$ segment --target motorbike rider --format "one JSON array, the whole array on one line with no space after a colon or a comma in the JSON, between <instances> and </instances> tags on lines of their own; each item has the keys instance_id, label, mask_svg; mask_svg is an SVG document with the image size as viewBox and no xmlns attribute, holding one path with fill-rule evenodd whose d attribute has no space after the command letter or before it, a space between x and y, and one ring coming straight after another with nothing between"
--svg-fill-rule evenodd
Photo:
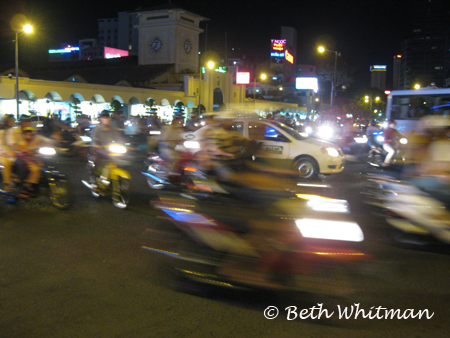
<instances>
[{"instance_id":1,"label":"motorbike rider","mask_svg":"<svg viewBox=\"0 0 450 338\"><path fill-rule=\"evenodd\" d=\"M394 149L395 143L399 138L402 138L402 135L397 131L399 130L395 129L396 123L394 120L390 120L388 126L388 127L384 132L384 140L383 149L388 153L383 164L383 166L388 167L396 150Z\"/></svg>"},{"instance_id":2,"label":"motorbike rider","mask_svg":"<svg viewBox=\"0 0 450 338\"><path fill-rule=\"evenodd\" d=\"M11 179L11 175L12 165L14 164L16 156L15 152L12 146L13 142L11 139L13 131L12 127L14 126L15 120L14 115L6 115L3 120L4 129L0 130L0 162L3 166L3 176L4 190L7 192L12 192Z\"/></svg>"},{"instance_id":3,"label":"motorbike rider","mask_svg":"<svg viewBox=\"0 0 450 338\"><path fill-rule=\"evenodd\" d=\"M430 195L443 203L448 207L450 207L450 125L446 125L437 128L435 133L436 137L428 146L426 154L422 161L418 164L417 169L420 174L412 179L413 184Z\"/></svg>"},{"instance_id":4,"label":"motorbike rider","mask_svg":"<svg viewBox=\"0 0 450 338\"><path fill-rule=\"evenodd\" d=\"M99 114L99 119L100 123L95 127L92 138L93 140L93 154L95 157L94 163L96 168L95 174L98 178L102 172L108 156L105 150L106 146L114 142L120 142L121 138L119 133L116 129L111 126L111 118L109 110L104 110Z\"/></svg>"},{"instance_id":5,"label":"motorbike rider","mask_svg":"<svg viewBox=\"0 0 450 338\"><path fill-rule=\"evenodd\" d=\"M171 175L176 175L176 165L179 158L178 153L175 149L177 145L183 141L182 133L184 132L183 123L184 125L184 115L182 112L178 112L173 115L172 123L169 125L163 127L159 139L158 146L160 154L171 166Z\"/></svg>"},{"instance_id":6,"label":"motorbike rider","mask_svg":"<svg viewBox=\"0 0 450 338\"><path fill-rule=\"evenodd\" d=\"M26 198L29 197L36 197L37 193L41 170L42 170L43 164L34 156L36 151L41 147L42 143L36 136L34 132L34 128L30 127L26 127L22 129L22 139L17 143L16 147L18 155L18 161L23 161L27 168L29 173L24 183L22 192L18 196Z\"/></svg>"}]
</instances>

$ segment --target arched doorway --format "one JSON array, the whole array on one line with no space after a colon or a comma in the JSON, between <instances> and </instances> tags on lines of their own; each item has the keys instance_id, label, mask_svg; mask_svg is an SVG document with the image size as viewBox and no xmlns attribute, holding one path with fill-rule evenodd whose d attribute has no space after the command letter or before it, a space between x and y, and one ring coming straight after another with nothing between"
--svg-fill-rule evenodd
<instances>
[{"instance_id":1,"label":"arched doorway","mask_svg":"<svg viewBox=\"0 0 450 338\"><path fill-rule=\"evenodd\" d=\"M213 94L213 111L218 111L221 104L224 103L223 94L221 89L219 88L215 88Z\"/></svg>"}]
</instances>

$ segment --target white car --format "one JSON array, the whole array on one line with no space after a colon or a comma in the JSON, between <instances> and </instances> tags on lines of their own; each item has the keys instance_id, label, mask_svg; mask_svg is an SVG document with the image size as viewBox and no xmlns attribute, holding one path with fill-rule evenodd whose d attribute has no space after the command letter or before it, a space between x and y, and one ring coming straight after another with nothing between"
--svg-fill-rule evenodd
<instances>
[{"instance_id":1,"label":"white car","mask_svg":"<svg viewBox=\"0 0 450 338\"><path fill-rule=\"evenodd\" d=\"M313 178L320 174L332 174L341 172L344 168L344 155L340 148L328 142L312 138L303 137L299 133L283 124L272 121L260 119L233 119L234 124L233 129L241 134L246 138L262 143L261 149L257 156L262 158L276 167L281 168L293 169L298 171L299 177L306 179ZM206 126L194 132L188 132L183 135L187 141L200 141L203 128L210 128Z\"/></svg>"}]
</instances>

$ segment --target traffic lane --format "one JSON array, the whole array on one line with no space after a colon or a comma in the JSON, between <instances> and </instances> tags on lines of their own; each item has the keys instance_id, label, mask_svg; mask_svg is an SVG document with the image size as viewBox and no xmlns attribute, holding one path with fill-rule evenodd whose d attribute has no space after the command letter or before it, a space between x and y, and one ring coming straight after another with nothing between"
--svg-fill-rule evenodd
<instances>
[{"instance_id":1,"label":"traffic lane","mask_svg":"<svg viewBox=\"0 0 450 338\"><path fill-rule=\"evenodd\" d=\"M287 325L286 313L282 312L278 320L265 320L262 310L277 302L267 294L248 294L220 292L214 296L203 298L177 292L167 287L169 283L157 261L150 259L150 255L139 248L145 241L142 235L167 230L166 224L154 218L148 204L149 198L144 180L139 179L140 163L133 166L133 201L130 210L118 210L106 199L95 200L80 182L84 174L84 163L65 163L60 166L74 179L74 208L63 212L26 205L11 208L1 215L2 279L2 305L0 309L0 333L4 336L34 336L38 337L83 336L115 337L198 336L210 335L217 336L291 336L300 332L312 336L378 336L382 333L400 337L420 332L427 336L443 333L448 327L442 316L448 316L448 293L443 285L447 279L448 256L406 251L392 246L379 245L378 250L392 263L386 264L379 259L364 268L362 276L358 276L359 291L349 300L363 304L365 308L380 306L392 308L423 308L436 309L434 318L429 321L387 321L363 320L340 327L326 326L315 320L304 321L296 320L294 325ZM311 306L319 297L303 302L292 297L292 304L300 309ZM431 284L426 276L434 277Z\"/></svg>"}]
</instances>

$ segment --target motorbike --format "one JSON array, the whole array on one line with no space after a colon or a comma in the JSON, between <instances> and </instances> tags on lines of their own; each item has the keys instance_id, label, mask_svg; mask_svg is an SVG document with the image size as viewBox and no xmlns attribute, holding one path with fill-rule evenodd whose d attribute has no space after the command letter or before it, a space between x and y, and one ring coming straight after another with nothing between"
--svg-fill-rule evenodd
<instances>
[{"instance_id":1,"label":"motorbike","mask_svg":"<svg viewBox=\"0 0 450 338\"><path fill-rule=\"evenodd\" d=\"M131 176L127 170L123 168L129 166L132 162L124 158L128 148L118 143L112 143L103 148L102 152L107 158L101 173L96 173L96 169L97 163L96 159L98 154L89 153L88 158L87 168L88 180L82 180L83 184L90 189L93 197L98 198L102 196L111 196L112 198L113 205L121 209L127 208L130 200L130 194L129 183Z\"/></svg>"},{"instance_id":2,"label":"motorbike","mask_svg":"<svg viewBox=\"0 0 450 338\"><path fill-rule=\"evenodd\" d=\"M186 141L181 145L177 146L176 150L179 150L179 159L172 169L170 164L156 152L150 152L149 157L144 161L147 171L141 173L146 177L149 187L155 190L160 190L171 187L183 187L186 183L186 172L192 172L193 175L198 171L196 167L191 165L194 159L193 153L187 150L193 148L197 149L201 148L197 141Z\"/></svg>"},{"instance_id":3,"label":"motorbike","mask_svg":"<svg viewBox=\"0 0 450 338\"><path fill-rule=\"evenodd\" d=\"M382 168L386 157L388 153L383 147L384 138L382 130L378 132L374 132L372 136L369 137L367 142L370 144L370 149L367 156L367 164L373 167ZM391 161L391 165L403 165L407 161L403 147L409 141L405 138L400 138L394 142L393 148L394 146L395 153Z\"/></svg>"},{"instance_id":4,"label":"motorbike","mask_svg":"<svg viewBox=\"0 0 450 338\"><path fill-rule=\"evenodd\" d=\"M84 135L80 135L79 133L63 129L61 133L62 139L55 145L55 149L59 155L72 156L81 156L86 158L88 152L91 146L92 140L90 136Z\"/></svg>"},{"instance_id":5,"label":"motorbike","mask_svg":"<svg viewBox=\"0 0 450 338\"><path fill-rule=\"evenodd\" d=\"M38 197L46 195L50 198L51 203L58 209L67 209L70 204L70 195L68 179L66 175L60 172L51 164L51 160L56 153L55 149L52 147L41 147L38 151L38 157L44 164L40 177L40 179L37 189ZM22 198L19 193L23 190L23 184L29 173L26 165L22 159L18 158L13 166L11 176L13 187L11 193L0 189L0 192L7 201L13 203ZM0 169L5 168L0 164Z\"/></svg>"},{"instance_id":6,"label":"motorbike","mask_svg":"<svg viewBox=\"0 0 450 338\"><path fill-rule=\"evenodd\" d=\"M398 231L403 235L398 238L401 242L413 244L425 244L429 242L438 242L450 244L450 213L447 205L440 201L434 196L418 188L410 181L385 175L370 175L367 187L364 192L367 203L378 208L388 224Z\"/></svg>"},{"instance_id":7,"label":"motorbike","mask_svg":"<svg viewBox=\"0 0 450 338\"><path fill-rule=\"evenodd\" d=\"M283 197L284 193L272 193L260 191L257 199L237 198L235 194L204 193L205 189L199 189L199 193L184 193L177 197L165 197L161 192L159 198L152 201L152 205L159 213L161 217L171 222L180 235L176 240L164 241L157 244L141 246L143 249L158 255L176 276L189 282L239 289L262 289L319 293L339 297L354 291L349 272L359 263L371 257L352 245L364 241L364 236L358 224L350 219L347 201L308 194L297 194L293 199L291 193ZM226 190L226 185L221 184L223 190Z\"/></svg>"}]
</instances>

